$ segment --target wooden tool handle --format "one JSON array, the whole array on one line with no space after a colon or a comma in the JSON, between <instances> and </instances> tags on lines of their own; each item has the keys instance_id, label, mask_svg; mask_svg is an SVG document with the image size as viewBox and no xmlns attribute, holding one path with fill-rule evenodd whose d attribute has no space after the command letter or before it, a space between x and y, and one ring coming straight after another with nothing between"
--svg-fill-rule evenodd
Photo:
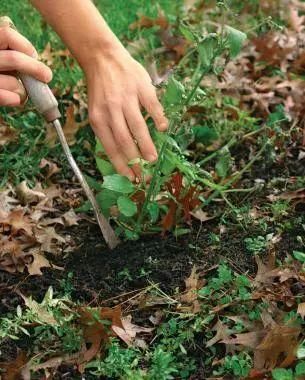
<instances>
[{"instance_id":1,"label":"wooden tool handle","mask_svg":"<svg viewBox=\"0 0 305 380\"><path fill-rule=\"evenodd\" d=\"M22 82L25 88L28 95L38 112L43 115L47 122L52 122L57 119L61 117L60 112L58 108L58 103L55 97L47 84L41 82L30 76L25 74L19 73L18 75Z\"/></svg>"},{"instance_id":2,"label":"wooden tool handle","mask_svg":"<svg viewBox=\"0 0 305 380\"><path fill-rule=\"evenodd\" d=\"M57 119L61 117L58 107L58 103L55 97L47 84L43 83L32 77L26 74L18 73L18 76L22 82L30 99L37 110L37 111L43 115L47 122L52 122ZM4 17L0 17L0 27L10 27L16 30L15 26L10 18L6 16L2 16Z\"/></svg>"}]
</instances>

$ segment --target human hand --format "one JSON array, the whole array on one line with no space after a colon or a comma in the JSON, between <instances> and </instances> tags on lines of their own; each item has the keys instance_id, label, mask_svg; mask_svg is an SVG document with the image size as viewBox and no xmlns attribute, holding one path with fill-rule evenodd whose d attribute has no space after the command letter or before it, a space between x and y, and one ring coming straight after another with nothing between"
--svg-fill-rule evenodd
<instances>
[{"instance_id":1,"label":"human hand","mask_svg":"<svg viewBox=\"0 0 305 380\"><path fill-rule=\"evenodd\" d=\"M18 106L23 104L26 98L26 92L21 82L15 77L14 72L21 72L32 76L41 81L48 83L52 78L52 72L47 66L37 60L38 55L35 49L27 39L7 25L0 27L0 106Z\"/></svg>"},{"instance_id":2,"label":"human hand","mask_svg":"<svg viewBox=\"0 0 305 380\"><path fill-rule=\"evenodd\" d=\"M137 166L129 167L128 163L138 157L152 162L157 159L157 151L152 140L146 123L141 112L142 106L154 120L156 128L161 131L166 131L168 124L162 106L158 100L155 89L147 72L138 62L134 60L124 48L119 46L116 50L98 55L95 61L89 63L85 69L88 88L89 111L90 123L96 135L103 144L105 151L118 173L128 177L133 180L140 174Z\"/></svg>"}]
</instances>

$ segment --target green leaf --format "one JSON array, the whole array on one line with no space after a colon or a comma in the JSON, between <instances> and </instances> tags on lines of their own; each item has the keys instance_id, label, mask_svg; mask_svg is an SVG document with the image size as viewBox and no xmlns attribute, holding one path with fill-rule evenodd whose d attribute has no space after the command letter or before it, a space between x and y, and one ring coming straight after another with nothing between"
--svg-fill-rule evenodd
<instances>
[{"instance_id":1,"label":"green leaf","mask_svg":"<svg viewBox=\"0 0 305 380\"><path fill-rule=\"evenodd\" d=\"M87 212L91 210L92 210L92 206L89 200L86 200L81 206L74 210L77 212Z\"/></svg>"},{"instance_id":2,"label":"green leaf","mask_svg":"<svg viewBox=\"0 0 305 380\"><path fill-rule=\"evenodd\" d=\"M212 66L214 60L217 54L218 40L218 38L216 34L212 33L207 36L199 43L198 48L199 57L204 68L208 68L208 67Z\"/></svg>"},{"instance_id":3,"label":"green leaf","mask_svg":"<svg viewBox=\"0 0 305 380\"><path fill-rule=\"evenodd\" d=\"M291 369L277 368L272 371L272 376L273 380L294 380L294 376L293 373Z\"/></svg>"},{"instance_id":4,"label":"green leaf","mask_svg":"<svg viewBox=\"0 0 305 380\"><path fill-rule=\"evenodd\" d=\"M163 175L167 176L173 172L175 170L176 166L176 162L167 155L165 155L162 162L160 170Z\"/></svg>"},{"instance_id":5,"label":"green leaf","mask_svg":"<svg viewBox=\"0 0 305 380\"><path fill-rule=\"evenodd\" d=\"M129 194L133 192L134 190L134 186L130 180L126 177L118 174L114 174L112 175L108 175L104 177L104 181L102 185L103 188L125 194Z\"/></svg>"},{"instance_id":6,"label":"green leaf","mask_svg":"<svg viewBox=\"0 0 305 380\"><path fill-rule=\"evenodd\" d=\"M208 146L218 139L218 135L215 129L211 128L207 126L194 126L192 129L195 139L196 142L201 143Z\"/></svg>"},{"instance_id":7,"label":"green leaf","mask_svg":"<svg viewBox=\"0 0 305 380\"><path fill-rule=\"evenodd\" d=\"M222 150L219 157L215 167L217 174L219 177L223 178L227 177L230 167L231 160L231 156L229 151L227 150Z\"/></svg>"},{"instance_id":8,"label":"green leaf","mask_svg":"<svg viewBox=\"0 0 305 380\"><path fill-rule=\"evenodd\" d=\"M108 161L98 157L95 157L96 161L97 167L100 172L103 176L110 175L116 173L116 172L112 164Z\"/></svg>"},{"instance_id":9,"label":"green leaf","mask_svg":"<svg viewBox=\"0 0 305 380\"><path fill-rule=\"evenodd\" d=\"M303 263L305 263L305 253L300 251L293 251L293 255L295 259Z\"/></svg>"},{"instance_id":10,"label":"green leaf","mask_svg":"<svg viewBox=\"0 0 305 380\"><path fill-rule=\"evenodd\" d=\"M191 30L187 25L183 24L181 24L179 28L179 29L182 34L188 41L192 42L196 42L196 38L192 31Z\"/></svg>"},{"instance_id":11,"label":"green leaf","mask_svg":"<svg viewBox=\"0 0 305 380\"><path fill-rule=\"evenodd\" d=\"M101 189L101 183L97 181L93 178L87 175L84 175L86 180L90 187L91 188L97 191L100 191Z\"/></svg>"},{"instance_id":12,"label":"green leaf","mask_svg":"<svg viewBox=\"0 0 305 380\"><path fill-rule=\"evenodd\" d=\"M127 197L125 196L120 196L117 200L117 204L120 212L127 217L131 217L135 215L137 211L137 207L135 203Z\"/></svg>"},{"instance_id":13,"label":"green leaf","mask_svg":"<svg viewBox=\"0 0 305 380\"><path fill-rule=\"evenodd\" d=\"M150 202L149 204L148 202L147 209L148 210L151 220L151 222L154 223L158 220L159 216L159 206L157 202Z\"/></svg>"},{"instance_id":14,"label":"green leaf","mask_svg":"<svg viewBox=\"0 0 305 380\"><path fill-rule=\"evenodd\" d=\"M305 375L305 361L302 361L298 363L295 368L295 374L298 376Z\"/></svg>"},{"instance_id":15,"label":"green leaf","mask_svg":"<svg viewBox=\"0 0 305 380\"><path fill-rule=\"evenodd\" d=\"M247 38L247 35L239 30L236 29L229 26L226 26L227 38L228 48L230 53L230 57L233 58L237 56L240 52L242 48L244 42Z\"/></svg>"},{"instance_id":16,"label":"green leaf","mask_svg":"<svg viewBox=\"0 0 305 380\"><path fill-rule=\"evenodd\" d=\"M121 196L121 193L120 193L106 189L103 189L102 191L97 194L96 199L102 211L106 217L109 216L109 209L117 203L117 199Z\"/></svg>"},{"instance_id":17,"label":"green leaf","mask_svg":"<svg viewBox=\"0 0 305 380\"><path fill-rule=\"evenodd\" d=\"M177 105L181 103L183 99L185 93L185 89L183 85L172 76L169 80L168 82L166 91L163 98L164 106L169 107Z\"/></svg>"},{"instance_id":18,"label":"green leaf","mask_svg":"<svg viewBox=\"0 0 305 380\"><path fill-rule=\"evenodd\" d=\"M116 173L116 172L112 164L108 161L100 157L101 154L105 155L105 151L103 146L100 141L96 138L95 154L95 158L97 166L98 169L103 176L110 175Z\"/></svg>"},{"instance_id":19,"label":"green leaf","mask_svg":"<svg viewBox=\"0 0 305 380\"><path fill-rule=\"evenodd\" d=\"M174 232L176 238L177 237L182 236L190 233L191 231L190 229L186 228L176 228Z\"/></svg>"}]
</instances>

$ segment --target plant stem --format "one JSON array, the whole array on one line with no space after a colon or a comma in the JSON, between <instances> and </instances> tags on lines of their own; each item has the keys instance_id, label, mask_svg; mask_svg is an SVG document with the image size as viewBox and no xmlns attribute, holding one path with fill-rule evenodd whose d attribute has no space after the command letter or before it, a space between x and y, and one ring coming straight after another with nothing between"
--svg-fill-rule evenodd
<instances>
[{"instance_id":1,"label":"plant stem","mask_svg":"<svg viewBox=\"0 0 305 380\"><path fill-rule=\"evenodd\" d=\"M198 165L202 165L216 157L218 154L219 156L219 152L224 149L228 149L234 145L237 141L237 140L234 136L228 143L221 148L216 151L212 153L208 156L203 159L204 160L199 161Z\"/></svg>"},{"instance_id":2,"label":"plant stem","mask_svg":"<svg viewBox=\"0 0 305 380\"><path fill-rule=\"evenodd\" d=\"M258 160L266 148L270 141L266 141L262 148L257 153L240 172L229 181L225 184L225 190L239 179L253 164L254 162ZM212 193L210 197L206 200L205 205L208 205L214 198L220 194L222 195L222 190L217 190ZM270 140L272 141L275 139L274 138Z\"/></svg>"},{"instance_id":3,"label":"plant stem","mask_svg":"<svg viewBox=\"0 0 305 380\"><path fill-rule=\"evenodd\" d=\"M164 157L164 154L168 146L167 138L163 143L160 150L159 154L159 158L154 169L152 177L143 206L140 213L138 218L136 228L138 232L145 216L148 204L150 201L154 192L157 180L159 178L159 174ZM183 103L181 107L182 109L190 104L204 76L211 70L211 65L203 71L198 79L194 85L194 86L187 98ZM168 131L168 135L172 134L174 127L176 123L176 118L170 120Z\"/></svg>"}]
</instances>

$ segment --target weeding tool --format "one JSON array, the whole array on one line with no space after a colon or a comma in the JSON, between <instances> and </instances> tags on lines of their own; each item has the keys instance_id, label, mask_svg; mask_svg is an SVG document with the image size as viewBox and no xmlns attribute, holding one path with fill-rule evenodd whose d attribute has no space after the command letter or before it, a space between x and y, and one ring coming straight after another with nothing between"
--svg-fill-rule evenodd
<instances>
[{"instance_id":1,"label":"weeding tool","mask_svg":"<svg viewBox=\"0 0 305 380\"><path fill-rule=\"evenodd\" d=\"M60 142L67 159L77 178L81 185L83 190L91 204L93 208L96 219L106 242L111 249L115 248L119 243L120 241L114 232L108 221L102 213L101 213L95 197L81 171L73 157L63 131L60 120L61 116L58 106L58 102L47 84L43 83L28 75L22 73L18 73L18 76L22 82L26 90L29 97L37 110L44 118L47 122L52 124L56 130ZM8 25L15 29L15 27L11 20L7 17L0 17L0 26Z\"/></svg>"}]
</instances>

